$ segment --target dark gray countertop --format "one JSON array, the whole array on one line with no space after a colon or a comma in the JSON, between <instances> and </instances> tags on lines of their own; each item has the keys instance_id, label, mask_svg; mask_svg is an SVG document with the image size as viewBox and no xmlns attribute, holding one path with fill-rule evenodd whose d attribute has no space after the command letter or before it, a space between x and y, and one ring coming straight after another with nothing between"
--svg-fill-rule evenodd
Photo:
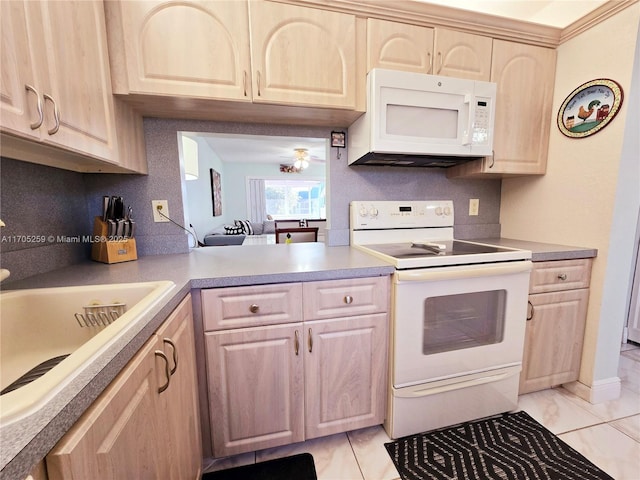
<instances>
[{"instance_id":1,"label":"dark gray countertop","mask_svg":"<svg viewBox=\"0 0 640 480\"><path fill-rule=\"evenodd\" d=\"M492 238L472 239L472 241L525 250L532 251L532 261L536 262L562 260L592 258L597 256L597 249L546 243L496 237Z\"/></svg>"},{"instance_id":2,"label":"dark gray countertop","mask_svg":"<svg viewBox=\"0 0 640 480\"><path fill-rule=\"evenodd\" d=\"M135 261L109 265L90 261L21 280L2 284L2 290L33 288L171 280L177 285L173 294L159 312L144 326L136 337L113 346L107 366L97 369L94 377L81 384L73 384L73 391L65 391L34 414L19 423L0 427L0 441L2 445L1 479L21 479L26 477L33 466L40 461L116 376L191 289L350 278L391 275L394 270L392 266L372 256L347 246L328 247L321 243L288 244L208 247L195 249L188 254L148 256Z\"/></svg>"}]
</instances>

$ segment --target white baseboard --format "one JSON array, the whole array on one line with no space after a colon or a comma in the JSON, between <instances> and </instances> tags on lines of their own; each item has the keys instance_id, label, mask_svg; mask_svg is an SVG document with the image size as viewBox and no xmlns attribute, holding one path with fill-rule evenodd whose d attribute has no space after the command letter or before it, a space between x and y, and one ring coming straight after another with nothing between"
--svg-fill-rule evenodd
<instances>
[{"instance_id":1,"label":"white baseboard","mask_svg":"<svg viewBox=\"0 0 640 480\"><path fill-rule=\"evenodd\" d=\"M612 377L607 379L594 381L591 386L586 385L577 381L561 385L567 390L581 398L593 404L601 403L619 398L621 391L621 381L619 377Z\"/></svg>"}]
</instances>

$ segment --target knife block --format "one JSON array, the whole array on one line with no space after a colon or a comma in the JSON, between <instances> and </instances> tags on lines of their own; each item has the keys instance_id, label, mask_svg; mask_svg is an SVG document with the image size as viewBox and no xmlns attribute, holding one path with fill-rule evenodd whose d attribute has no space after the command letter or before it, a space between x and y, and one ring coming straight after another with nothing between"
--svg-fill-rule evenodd
<instances>
[{"instance_id":1,"label":"knife block","mask_svg":"<svg viewBox=\"0 0 640 480\"><path fill-rule=\"evenodd\" d=\"M136 242L134 238L126 238L119 240L108 240L108 224L103 221L101 217L95 217L92 244L91 256L92 260L109 264L137 260Z\"/></svg>"}]
</instances>

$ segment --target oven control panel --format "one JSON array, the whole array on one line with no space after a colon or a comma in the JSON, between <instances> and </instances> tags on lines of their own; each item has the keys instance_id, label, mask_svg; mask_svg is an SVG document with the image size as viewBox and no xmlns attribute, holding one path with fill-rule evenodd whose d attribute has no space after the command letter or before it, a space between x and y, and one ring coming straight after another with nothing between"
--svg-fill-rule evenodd
<instances>
[{"instance_id":1,"label":"oven control panel","mask_svg":"<svg viewBox=\"0 0 640 480\"><path fill-rule=\"evenodd\" d=\"M447 200L445 201L351 201L350 206L350 230L390 229L404 228L452 227L454 223L454 216L453 201Z\"/></svg>"}]
</instances>

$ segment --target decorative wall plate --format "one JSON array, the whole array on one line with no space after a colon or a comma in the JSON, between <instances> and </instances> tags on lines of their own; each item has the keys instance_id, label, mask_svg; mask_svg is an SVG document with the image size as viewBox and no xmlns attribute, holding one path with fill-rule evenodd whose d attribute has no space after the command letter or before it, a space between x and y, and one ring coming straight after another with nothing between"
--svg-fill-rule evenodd
<instances>
[{"instance_id":1,"label":"decorative wall plate","mask_svg":"<svg viewBox=\"0 0 640 480\"><path fill-rule=\"evenodd\" d=\"M609 79L597 79L582 84L569 94L558 111L557 122L558 127L565 136L573 138L583 138L594 134L603 129L617 115L623 100L623 91L618 83Z\"/></svg>"}]
</instances>

